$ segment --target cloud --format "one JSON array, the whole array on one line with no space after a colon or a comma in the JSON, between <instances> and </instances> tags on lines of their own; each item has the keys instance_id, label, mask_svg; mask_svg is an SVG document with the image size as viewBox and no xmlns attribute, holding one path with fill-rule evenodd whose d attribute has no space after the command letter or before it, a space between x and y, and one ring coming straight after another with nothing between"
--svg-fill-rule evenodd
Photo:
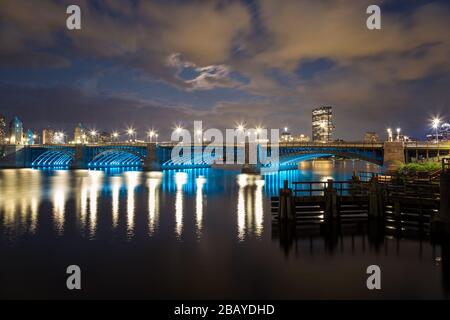
<instances>
[{"instance_id":1,"label":"cloud","mask_svg":"<svg viewBox=\"0 0 450 320\"><path fill-rule=\"evenodd\" d=\"M170 111L184 119L203 117L211 123L228 123L245 118L263 122L270 126L280 126L296 122L300 131L307 128L313 106L328 104L335 106L339 123L337 135L344 138L353 136L351 132L366 130L384 130L387 113L390 119L408 119L414 131L433 109L445 108L449 104L450 39L448 35L449 5L439 0L423 5L410 6L407 10L384 10L385 5L393 4L395 0L379 1L382 8L382 31L371 31L366 28L366 7L377 1L323 0L263 0L246 5L241 1L113 1L63 0L4 0L0 6L0 67L21 67L48 68L74 68L73 61L87 61L95 66L99 62L125 70L136 70L150 87L157 81L190 93L200 100L207 91L218 88L230 88L230 102L223 98L211 104L210 110L199 112L197 106L161 105L141 98L137 92L128 92L126 96L112 96L96 91L102 72L95 71L92 79L82 79L72 88L50 90L63 102L63 91L75 101L68 104L67 112L75 117L76 102L88 107L86 113L98 118L88 110L105 110L100 105L111 106L125 118L127 108L139 115L170 122ZM78 33L65 29L65 8L68 3L81 5L83 30ZM51 102L49 88L22 89L29 95ZM306 75L300 71L305 62L326 61L330 64L319 72L316 65ZM238 91L247 93L246 101L231 102L232 96ZM43 102L34 101L27 106L38 105L46 108ZM106 118L113 122L115 116L109 114ZM16 104L25 111L27 104ZM9 88L20 97L20 91ZM236 74L249 80L243 82ZM147 110L160 114L150 115Z\"/></svg>"},{"instance_id":2,"label":"cloud","mask_svg":"<svg viewBox=\"0 0 450 320\"><path fill-rule=\"evenodd\" d=\"M167 61L168 65L175 68L177 77L184 82L185 88L189 90L207 90L219 87L235 88L241 86L243 82L232 78L229 66L223 64L219 65L214 65L199 67L195 63L184 60L180 53L170 55ZM183 78L183 72L190 72L190 78L186 79Z\"/></svg>"}]
</instances>

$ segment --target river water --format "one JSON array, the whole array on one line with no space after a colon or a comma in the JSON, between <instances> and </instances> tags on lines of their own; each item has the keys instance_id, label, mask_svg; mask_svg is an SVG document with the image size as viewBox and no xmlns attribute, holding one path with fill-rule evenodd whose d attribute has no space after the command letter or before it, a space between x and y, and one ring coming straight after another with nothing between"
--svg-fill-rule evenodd
<instances>
[{"instance_id":1,"label":"river water","mask_svg":"<svg viewBox=\"0 0 450 320\"><path fill-rule=\"evenodd\" d=\"M304 161L297 170L269 174L258 177L242 175L238 172L215 169L200 169L179 171L151 172L111 170L105 171L33 170L0 170L0 298L88 298L213 299L358 299L401 298L424 299L449 297L448 251L424 237L395 237L380 231L368 234L363 226L351 227L332 237L309 228L286 235L272 222L270 196L276 195L284 180L295 181L325 181L330 178L341 180L350 178L354 170L377 171L378 167L361 161L345 160ZM82 273L82 291L69 291L66 287L66 267L78 264ZM382 274L382 290L368 290L366 267L374 264L380 266Z\"/></svg>"}]
</instances>

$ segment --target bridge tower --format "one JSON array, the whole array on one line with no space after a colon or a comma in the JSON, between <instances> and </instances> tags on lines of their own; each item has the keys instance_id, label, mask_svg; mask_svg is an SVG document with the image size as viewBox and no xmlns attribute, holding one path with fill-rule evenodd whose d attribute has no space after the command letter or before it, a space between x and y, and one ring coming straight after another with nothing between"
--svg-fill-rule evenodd
<instances>
[{"instance_id":1,"label":"bridge tower","mask_svg":"<svg viewBox=\"0 0 450 320\"><path fill-rule=\"evenodd\" d=\"M244 151L245 157L245 162L243 166L241 171L242 173L251 174L258 174L260 173L259 158L260 147L258 146L260 145L255 142L249 142L247 138L245 141ZM252 148L252 153L250 148Z\"/></svg>"},{"instance_id":2,"label":"bridge tower","mask_svg":"<svg viewBox=\"0 0 450 320\"><path fill-rule=\"evenodd\" d=\"M147 156L144 160L143 167L144 171L161 171L161 165L159 159L160 161L158 154L159 147L158 147L157 143L151 143L147 144Z\"/></svg>"},{"instance_id":3,"label":"bridge tower","mask_svg":"<svg viewBox=\"0 0 450 320\"><path fill-rule=\"evenodd\" d=\"M75 148L75 152L74 159L72 163L71 169L88 169L88 162L86 158L86 147L82 145L77 145Z\"/></svg>"},{"instance_id":4,"label":"bridge tower","mask_svg":"<svg viewBox=\"0 0 450 320\"><path fill-rule=\"evenodd\" d=\"M403 142L384 142L384 155L383 164L387 171L394 171L398 169L401 165L405 164L405 150Z\"/></svg>"}]
</instances>

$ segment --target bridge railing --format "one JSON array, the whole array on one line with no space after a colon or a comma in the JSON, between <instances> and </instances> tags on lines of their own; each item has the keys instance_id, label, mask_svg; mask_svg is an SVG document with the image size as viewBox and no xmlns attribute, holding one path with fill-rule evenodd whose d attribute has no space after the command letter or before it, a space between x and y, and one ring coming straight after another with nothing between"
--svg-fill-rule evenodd
<instances>
[{"instance_id":1,"label":"bridge railing","mask_svg":"<svg viewBox=\"0 0 450 320\"><path fill-rule=\"evenodd\" d=\"M367 194L368 190L368 183L366 182L355 183L351 180L347 181L338 181L330 180L325 182L323 181L296 182L293 182L293 191L295 196L309 196L322 195L328 190L333 189L339 196L353 194L358 194L360 195Z\"/></svg>"}]
</instances>

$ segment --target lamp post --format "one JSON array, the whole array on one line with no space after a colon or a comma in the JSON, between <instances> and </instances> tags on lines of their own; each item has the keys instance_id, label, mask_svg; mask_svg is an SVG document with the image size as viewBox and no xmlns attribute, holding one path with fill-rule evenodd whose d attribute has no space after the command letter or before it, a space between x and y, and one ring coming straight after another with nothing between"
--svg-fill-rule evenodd
<instances>
[{"instance_id":1,"label":"lamp post","mask_svg":"<svg viewBox=\"0 0 450 320\"><path fill-rule=\"evenodd\" d=\"M133 141L133 135L135 138L136 134L136 130L132 128L128 128L127 133L129 135L130 139L130 143L134 142Z\"/></svg>"},{"instance_id":2,"label":"lamp post","mask_svg":"<svg viewBox=\"0 0 450 320\"><path fill-rule=\"evenodd\" d=\"M118 141L119 133L116 131L115 131L112 133L113 141L116 142Z\"/></svg>"},{"instance_id":3,"label":"lamp post","mask_svg":"<svg viewBox=\"0 0 450 320\"><path fill-rule=\"evenodd\" d=\"M437 117L432 120L432 126L435 130L435 140L437 144L439 142L438 131L439 125L441 121L438 117Z\"/></svg>"},{"instance_id":4,"label":"lamp post","mask_svg":"<svg viewBox=\"0 0 450 320\"><path fill-rule=\"evenodd\" d=\"M156 134L154 130L153 129L148 132L149 142L151 143L153 140L153 138L155 135Z\"/></svg>"},{"instance_id":5,"label":"lamp post","mask_svg":"<svg viewBox=\"0 0 450 320\"><path fill-rule=\"evenodd\" d=\"M93 139L93 143L97 143L96 139L97 135L97 131L96 130L92 130L90 133Z\"/></svg>"},{"instance_id":6,"label":"lamp post","mask_svg":"<svg viewBox=\"0 0 450 320\"><path fill-rule=\"evenodd\" d=\"M388 135L388 142L392 142L392 129L390 128L387 129Z\"/></svg>"},{"instance_id":7,"label":"lamp post","mask_svg":"<svg viewBox=\"0 0 450 320\"><path fill-rule=\"evenodd\" d=\"M399 128L396 129L397 135L397 141L400 141L400 133L401 129Z\"/></svg>"},{"instance_id":8,"label":"lamp post","mask_svg":"<svg viewBox=\"0 0 450 320\"><path fill-rule=\"evenodd\" d=\"M198 129L200 130L197 130L195 133L196 138L197 136L197 140L200 144L202 142L202 138L203 134L202 130Z\"/></svg>"}]
</instances>

